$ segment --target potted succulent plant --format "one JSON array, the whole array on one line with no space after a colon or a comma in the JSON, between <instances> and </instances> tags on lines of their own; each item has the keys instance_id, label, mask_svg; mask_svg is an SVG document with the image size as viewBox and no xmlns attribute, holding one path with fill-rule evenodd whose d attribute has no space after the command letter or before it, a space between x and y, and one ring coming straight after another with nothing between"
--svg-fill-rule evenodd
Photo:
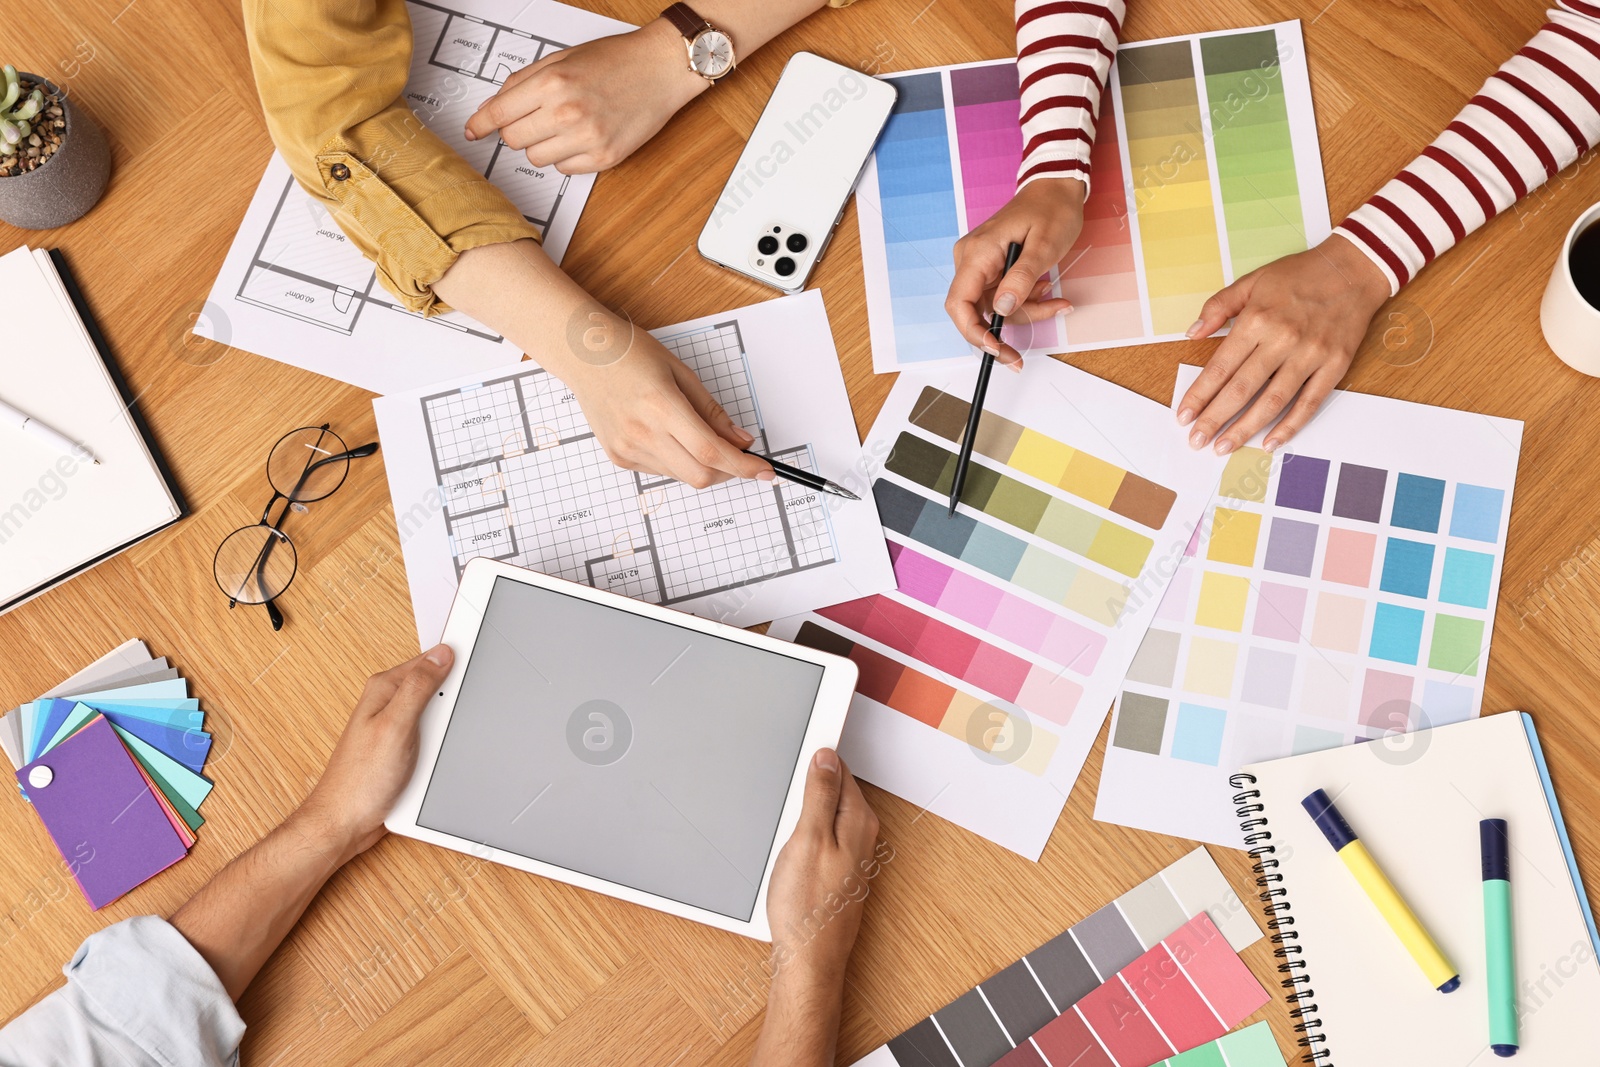
<instances>
[{"instance_id":1,"label":"potted succulent plant","mask_svg":"<svg viewBox=\"0 0 1600 1067\"><path fill-rule=\"evenodd\" d=\"M41 76L20 72L6 64L0 84L0 219L19 227L39 230L63 225L83 216L99 199L110 176L110 155L103 132L56 86Z\"/></svg>"}]
</instances>

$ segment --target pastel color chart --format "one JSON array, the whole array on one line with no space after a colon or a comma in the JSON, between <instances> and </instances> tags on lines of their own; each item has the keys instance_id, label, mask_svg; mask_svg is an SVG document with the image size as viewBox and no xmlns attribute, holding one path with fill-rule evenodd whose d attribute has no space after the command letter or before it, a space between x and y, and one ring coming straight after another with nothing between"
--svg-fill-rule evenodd
<instances>
[{"instance_id":1,"label":"pastel color chart","mask_svg":"<svg viewBox=\"0 0 1600 1067\"><path fill-rule=\"evenodd\" d=\"M1262 934L1203 848L1197 849L997 973L857 1062L857 1067L991 1067L995 1064L1107 1065L1150 1064L1174 1054L1174 1047L1151 1028L1152 1017L1183 1049L1211 1040L1265 1003L1267 996L1236 955ZM1076 1060L1064 1051L1090 1033L1091 1025L1107 1032L1100 1058ZM1129 1020L1125 1034L1106 1022L1111 1016ZM1254 1067L1271 1061L1245 1060L1230 1067ZM1180 956L1193 981L1172 965ZM1140 1060L1135 1050L1150 1052L1151 1058Z\"/></svg>"},{"instance_id":2,"label":"pastel color chart","mask_svg":"<svg viewBox=\"0 0 1600 1067\"><path fill-rule=\"evenodd\" d=\"M1331 231L1299 22L1122 45L1101 101L1090 165L1091 189L1080 239L1052 274L1053 290L1074 302L1072 316L1007 330L1007 340L1024 351L1074 351L1181 338L1205 298L1238 276L1276 257L1314 245ZM857 190L874 367L879 373L970 358L970 348L949 323L941 305L953 273L953 240L985 221L1013 196L1022 150L1016 64L1008 60L921 70L884 77L900 91L899 102Z\"/></svg>"},{"instance_id":3,"label":"pastel color chart","mask_svg":"<svg viewBox=\"0 0 1600 1067\"><path fill-rule=\"evenodd\" d=\"M964 423L975 367L897 382L866 442L861 468L880 471L871 489L897 578L897 589L772 624L770 634L851 657L862 673L839 749L857 775L1032 859L1040 854L1149 623L1225 461L1192 451L1171 432L1168 409L1054 360L1042 360L1028 376L992 380L981 435L956 513L948 513L948 495L956 459L953 438ZM1060 394L1081 399L1077 406L1059 404Z\"/></svg>"},{"instance_id":4,"label":"pastel color chart","mask_svg":"<svg viewBox=\"0 0 1600 1067\"><path fill-rule=\"evenodd\" d=\"M1521 438L1519 422L1352 393L1338 393L1314 422L1276 457L1251 444L1230 456L1218 491L1126 676L1118 701L1096 809L1096 818L1236 847L1241 837L1225 779L1244 764L1472 718L1480 709ZM1199 370L1182 366L1176 391L1180 396Z\"/></svg>"}]
</instances>

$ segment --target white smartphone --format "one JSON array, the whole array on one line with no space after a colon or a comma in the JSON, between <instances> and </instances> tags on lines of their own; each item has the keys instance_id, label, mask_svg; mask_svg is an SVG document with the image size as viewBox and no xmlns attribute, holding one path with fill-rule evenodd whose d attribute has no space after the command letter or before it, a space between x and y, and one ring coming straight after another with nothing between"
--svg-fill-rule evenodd
<instances>
[{"instance_id":1,"label":"white smartphone","mask_svg":"<svg viewBox=\"0 0 1600 1067\"><path fill-rule=\"evenodd\" d=\"M699 237L697 247L704 258L790 294L802 291L826 250L863 169L895 103L898 91L887 83L803 50L791 58Z\"/></svg>"}]
</instances>

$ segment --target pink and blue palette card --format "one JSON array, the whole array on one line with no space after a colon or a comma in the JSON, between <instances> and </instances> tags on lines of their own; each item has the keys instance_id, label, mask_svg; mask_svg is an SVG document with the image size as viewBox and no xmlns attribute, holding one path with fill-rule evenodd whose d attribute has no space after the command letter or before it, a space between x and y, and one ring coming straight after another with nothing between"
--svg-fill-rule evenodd
<instances>
[{"instance_id":1,"label":"pink and blue palette card","mask_svg":"<svg viewBox=\"0 0 1600 1067\"><path fill-rule=\"evenodd\" d=\"M1227 778L1243 765L1473 718L1480 712L1523 429L1518 421L1339 390L1307 428L1275 455L1259 449L1260 437L1229 457L1215 500L1207 507L1120 688L1096 804L1097 819L1238 848L1242 838ZM1184 395L1200 368L1182 366L1173 398Z\"/></svg>"},{"instance_id":2,"label":"pink and blue palette card","mask_svg":"<svg viewBox=\"0 0 1600 1067\"><path fill-rule=\"evenodd\" d=\"M98 910L185 856L204 820L199 812L213 785L202 773L212 744L198 701L188 696L187 685L163 658L152 657L141 641L121 646L40 698L0 716L0 746L14 765L22 799L32 804L91 906Z\"/></svg>"}]
</instances>

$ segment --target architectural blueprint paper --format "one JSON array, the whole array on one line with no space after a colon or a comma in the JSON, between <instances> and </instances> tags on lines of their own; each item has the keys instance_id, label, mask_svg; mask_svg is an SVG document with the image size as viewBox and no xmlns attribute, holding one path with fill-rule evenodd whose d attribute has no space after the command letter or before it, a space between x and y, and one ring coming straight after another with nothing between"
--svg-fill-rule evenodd
<instances>
[{"instance_id":1,"label":"architectural blueprint paper","mask_svg":"<svg viewBox=\"0 0 1600 1067\"><path fill-rule=\"evenodd\" d=\"M457 312L428 320L404 310L378 282L372 264L350 243L323 206L296 185L284 160L274 153L194 330L197 334L381 393L408 389L469 368L482 370L514 361L520 353L494 331ZM492 138L468 143L461 134L465 121L511 73L563 47L632 29L630 25L548 0L504 5L485 0L407 1L416 43L405 98L420 121L489 177L543 233L546 251L560 263L593 185L594 175L564 176L552 169L532 167L525 155Z\"/></svg>"},{"instance_id":2,"label":"architectural blueprint paper","mask_svg":"<svg viewBox=\"0 0 1600 1067\"><path fill-rule=\"evenodd\" d=\"M876 512L822 298L813 291L652 331L693 369L734 420L757 437L752 450L843 483L866 499L851 502L787 482L733 481L700 492L673 480L622 470L609 462L566 386L530 361L380 398L374 402L421 647L435 644L443 630L461 571L472 557L486 556L743 627L892 589L895 581Z\"/></svg>"}]
</instances>

